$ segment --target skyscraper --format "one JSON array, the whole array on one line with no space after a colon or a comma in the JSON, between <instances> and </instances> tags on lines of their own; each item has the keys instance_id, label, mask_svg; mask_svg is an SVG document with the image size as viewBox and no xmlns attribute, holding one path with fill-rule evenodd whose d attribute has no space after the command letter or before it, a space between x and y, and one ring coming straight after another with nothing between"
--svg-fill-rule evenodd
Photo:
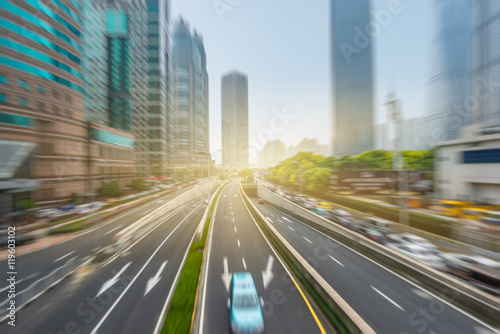
<instances>
[{"instance_id":1,"label":"skyscraper","mask_svg":"<svg viewBox=\"0 0 500 334\"><path fill-rule=\"evenodd\" d=\"M459 137L459 129L470 122L472 113L466 106L466 100L469 64L468 59L469 12L471 0L435 0L434 4L437 30L431 44L431 75L428 85L428 110L422 121L424 129L420 143L421 148L433 147L437 142L455 139Z\"/></svg>"},{"instance_id":2,"label":"skyscraper","mask_svg":"<svg viewBox=\"0 0 500 334\"><path fill-rule=\"evenodd\" d=\"M222 108L221 123L222 151L222 165L226 168L247 168L249 164L248 106L248 80L246 75L235 70L223 75L221 81Z\"/></svg>"},{"instance_id":3,"label":"skyscraper","mask_svg":"<svg viewBox=\"0 0 500 334\"><path fill-rule=\"evenodd\" d=\"M174 92L176 104L174 110L177 126L176 155L175 162L177 166L200 166L210 163L209 142L208 87L208 75L206 69L206 57L202 37L197 32L191 33L189 26L184 20L180 19L176 26L173 34L172 57L174 72Z\"/></svg>"},{"instance_id":4,"label":"skyscraper","mask_svg":"<svg viewBox=\"0 0 500 334\"><path fill-rule=\"evenodd\" d=\"M472 1L469 13L472 13L470 38L471 48L471 65L470 82L468 94L468 99L470 104L476 102L473 112L473 123L481 123L483 128L496 128L500 127L500 54L500 2L493 0L485 0L483 1Z\"/></svg>"},{"instance_id":5,"label":"skyscraper","mask_svg":"<svg viewBox=\"0 0 500 334\"><path fill-rule=\"evenodd\" d=\"M168 112L171 111L171 99L168 82L169 60L168 0L147 0L148 18L148 74L149 108L148 147L147 151L148 171L153 175L164 175L168 164L169 147L168 142Z\"/></svg>"},{"instance_id":6,"label":"skyscraper","mask_svg":"<svg viewBox=\"0 0 500 334\"><path fill-rule=\"evenodd\" d=\"M331 41L332 63L333 107L333 151L335 155L348 154L354 154L373 149L373 143L374 137L373 132L373 81L372 58L372 37L369 32L370 10L370 0L336 0L331 2Z\"/></svg>"}]
</instances>

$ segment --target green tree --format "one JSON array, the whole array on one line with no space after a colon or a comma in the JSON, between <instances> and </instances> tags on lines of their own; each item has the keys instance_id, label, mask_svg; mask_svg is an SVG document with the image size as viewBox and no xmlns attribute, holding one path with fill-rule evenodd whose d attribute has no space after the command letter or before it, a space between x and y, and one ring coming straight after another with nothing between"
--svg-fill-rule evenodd
<instances>
[{"instance_id":1,"label":"green tree","mask_svg":"<svg viewBox=\"0 0 500 334\"><path fill-rule=\"evenodd\" d=\"M129 187L134 191L136 192L140 192L145 191L148 187L147 182L143 179L141 178L131 179L131 183Z\"/></svg>"},{"instance_id":2,"label":"green tree","mask_svg":"<svg viewBox=\"0 0 500 334\"><path fill-rule=\"evenodd\" d=\"M247 177L253 175L253 171L249 168L244 168L246 169L241 169L239 172L239 176L242 177Z\"/></svg>"},{"instance_id":3,"label":"green tree","mask_svg":"<svg viewBox=\"0 0 500 334\"><path fill-rule=\"evenodd\" d=\"M102 197L107 198L112 198L121 196L123 193L123 189L121 189L118 182L116 181L109 181L111 182L103 183L101 186L98 191Z\"/></svg>"}]
</instances>

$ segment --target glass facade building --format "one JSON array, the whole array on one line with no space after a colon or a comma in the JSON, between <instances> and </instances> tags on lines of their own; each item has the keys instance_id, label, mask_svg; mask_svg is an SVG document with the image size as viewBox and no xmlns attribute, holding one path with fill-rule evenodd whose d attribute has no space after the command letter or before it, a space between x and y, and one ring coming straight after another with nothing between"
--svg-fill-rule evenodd
<instances>
[{"instance_id":1,"label":"glass facade building","mask_svg":"<svg viewBox=\"0 0 500 334\"><path fill-rule=\"evenodd\" d=\"M221 79L221 93L222 97L221 106L221 127L222 149L222 164L224 168L248 168L249 164L249 142L248 109L248 79L246 75L237 71L233 71L223 75Z\"/></svg>"},{"instance_id":2,"label":"glass facade building","mask_svg":"<svg viewBox=\"0 0 500 334\"><path fill-rule=\"evenodd\" d=\"M202 37L196 32L191 34L188 24L181 19L176 25L173 35L172 56L174 70L175 114L177 126L176 155L175 161L177 166L184 166L206 164L210 162L209 143L208 96L208 75L206 69L206 57Z\"/></svg>"},{"instance_id":3,"label":"glass facade building","mask_svg":"<svg viewBox=\"0 0 500 334\"><path fill-rule=\"evenodd\" d=\"M331 41L332 63L333 123L333 151L334 155L355 154L373 149L374 145L373 94L372 43L373 38L370 33L370 1L364 0L337 0L331 2Z\"/></svg>"}]
</instances>

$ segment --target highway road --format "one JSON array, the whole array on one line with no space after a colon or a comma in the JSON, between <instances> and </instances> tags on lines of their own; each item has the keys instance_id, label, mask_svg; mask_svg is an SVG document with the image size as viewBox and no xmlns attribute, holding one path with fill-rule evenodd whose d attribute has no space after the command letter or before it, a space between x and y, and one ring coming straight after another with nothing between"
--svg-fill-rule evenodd
<instances>
[{"instance_id":1,"label":"highway road","mask_svg":"<svg viewBox=\"0 0 500 334\"><path fill-rule=\"evenodd\" d=\"M212 238L204 256L208 256L206 281L202 282L205 295L198 303L202 303L199 323L194 332L209 334L229 333L230 329L229 310L227 306L228 290L231 273L242 271L247 271L251 273L254 279L259 296L264 300L263 314L266 333L320 333L330 331L321 315L300 292L287 271L262 235L259 229L247 210L240 196L238 188L239 184L235 181L231 181L222 191L213 222Z\"/></svg>"},{"instance_id":2,"label":"highway road","mask_svg":"<svg viewBox=\"0 0 500 334\"><path fill-rule=\"evenodd\" d=\"M494 329L471 316L466 314L428 292L344 245L314 229L275 207L265 204L257 204L258 199L253 196L252 201L262 213L280 233L317 271L372 328L378 333L475 333L480 334L497 333L499 329ZM451 291L443 291L443 295L450 295Z\"/></svg>"},{"instance_id":3,"label":"highway road","mask_svg":"<svg viewBox=\"0 0 500 334\"><path fill-rule=\"evenodd\" d=\"M152 333L157 325L162 325L162 311L167 300L171 295L181 264L206 207L203 199L196 202L187 203L178 213L172 212L152 223L156 226L127 248L118 256L103 264L96 264L83 267L36 300L17 312L16 317L16 327L11 327L4 321L0 326L0 333L13 333L32 334L48 333L52 334L69 333Z\"/></svg>"},{"instance_id":4,"label":"highway road","mask_svg":"<svg viewBox=\"0 0 500 334\"><path fill-rule=\"evenodd\" d=\"M16 264L18 271L16 288L18 292L22 291L34 282L42 278L63 265L68 261L73 261L76 263L82 263L91 256L94 250L101 248L110 244L113 236L123 228L135 222L168 202L178 196L193 188L195 186L189 186L155 199L119 214L115 217L96 224L96 226L88 230L81 232L72 238L57 244L35 251L16 256ZM7 282L1 282L0 287L0 305L8 297L3 293L7 286ZM0 260L0 268L7 268L7 259Z\"/></svg>"}]
</instances>

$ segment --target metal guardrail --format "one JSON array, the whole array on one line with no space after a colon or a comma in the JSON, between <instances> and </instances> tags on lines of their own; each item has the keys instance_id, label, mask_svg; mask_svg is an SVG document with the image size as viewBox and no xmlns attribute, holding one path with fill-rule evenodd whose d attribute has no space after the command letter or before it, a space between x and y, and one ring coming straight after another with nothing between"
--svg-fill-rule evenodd
<instances>
[{"instance_id":1,"label":"metal guardrail","mask_svg":"<svg viewBox=\"0 0 500 334\"><path fill-rule=\"evenodd\" d=\"M426 288L442 298L481 319L495 326L500 328L500 299L471 286L411 259L399 253L372 241L319 215L299 206L292 202L258 185L258 196L271 203L302 218L303 222L358 251L368 257Z\"/></svg>"}]
</instances>

